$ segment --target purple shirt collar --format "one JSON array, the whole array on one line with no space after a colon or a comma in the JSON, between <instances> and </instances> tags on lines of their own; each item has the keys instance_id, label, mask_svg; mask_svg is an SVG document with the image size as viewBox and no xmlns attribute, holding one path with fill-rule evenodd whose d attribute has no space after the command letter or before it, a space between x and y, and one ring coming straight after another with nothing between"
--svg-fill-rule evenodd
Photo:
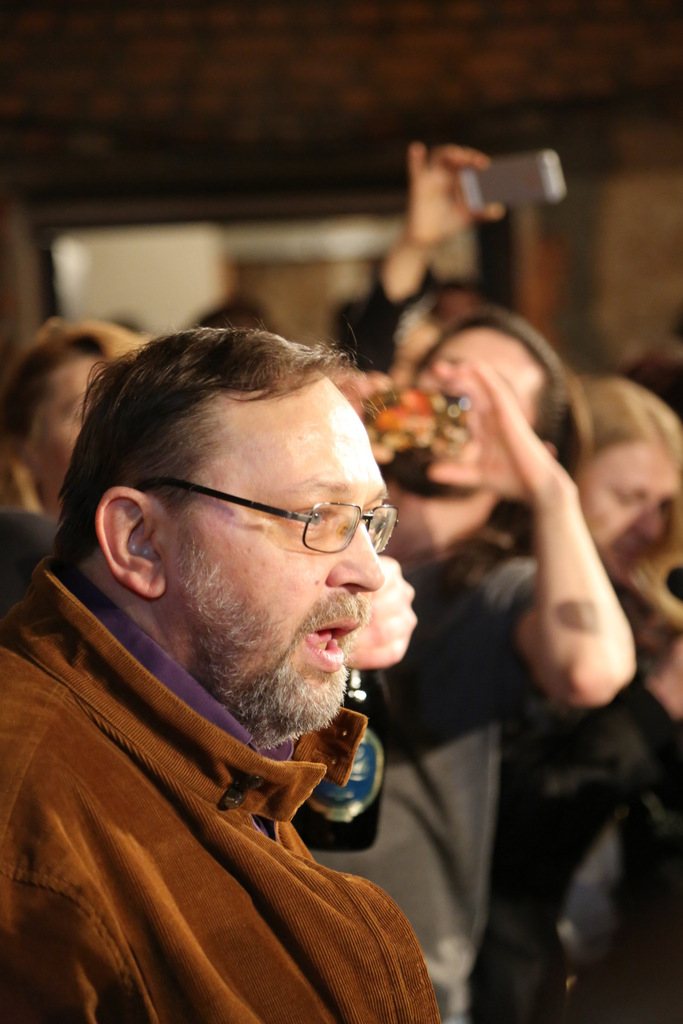
<instances>
[{"instance_id":1,"label":"purple shirt collar","mask_svg":"<svg viewBox=\"0 0 683 1024\"><path fill-rule=\"evenodd\" d=\"M294 745L290 739L275 747L260 750L253 745L251 735L202 685L141 629L103 593L76 568L61 565L57 569L56 574L60 580L71 592L139 663L172 692L196 712L234 738L269 758L277 760L290 760Z\"/></svg>"}]
</instances>

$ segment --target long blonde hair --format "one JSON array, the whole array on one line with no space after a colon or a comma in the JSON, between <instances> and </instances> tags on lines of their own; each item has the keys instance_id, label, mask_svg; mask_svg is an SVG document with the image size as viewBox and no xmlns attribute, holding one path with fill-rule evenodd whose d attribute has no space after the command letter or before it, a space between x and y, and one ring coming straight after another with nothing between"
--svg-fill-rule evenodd
<instances>
[{"instance_id":1,"label":"long blonde hair","mask_svg":"<svg viewBox=\"0 0 683 1024\"><path fill-rule=\"evenodd\" d=\"M673 462L683 472L683 424L674 411L654 393L625 377L613 376L596 377L586 376L580 379L589 415L590 435L584 447L579 468L602 450L618 444L644 442L661 444ZM683 603L673 596L665 585L670 570L683 564L683 491L679 490L671 505L666 533L639 562L634 573L634 581L644 597L675 627L683 629Z\"/></svg>"},{"instance_id":2,"label":"long blonde hair","mask_svg":"<svg viewBox=\"0 0 683 1024\"><path fill-rule=\"evenodd\" d=\"M22 442L26 441L37 427L39 409L49 392L51 375L66 363L83 356L94 356L106 363L130 351L146 340L146 336L112 323L93 320L70 322L56 317L50 319L41 327L28 348L18 353L7 372L0 395L0 506L18 507L37 512L44 511L32 474L20 455Z\"/></svg>"}]
</instances>

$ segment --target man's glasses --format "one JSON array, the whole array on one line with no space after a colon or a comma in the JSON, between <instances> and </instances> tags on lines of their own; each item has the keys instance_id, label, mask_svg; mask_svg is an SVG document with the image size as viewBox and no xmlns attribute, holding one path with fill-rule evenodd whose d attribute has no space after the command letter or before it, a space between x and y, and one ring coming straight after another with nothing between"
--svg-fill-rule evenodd
<instances>
[{"instance_id":1,"label":"man's glasses","mask_svg":"<svg viewBox=\"0 0 683 1024\"><path fill-rule=\"evenodd\" d=\"M145 491L162 487L178 488L249 508L272 515L304 523L302 540L305 547L311 550L324 553L342 552L350 544L361 521L365 523L374 551L379 554L386 548L398 518L398 509L391 505L380 505L365 514L358 505L337 502L317 503L307 512L294 512L238 497L197 484L170 477L157 477L147 479L135 485L136 490Z\"/></svg>"}]
</instances>

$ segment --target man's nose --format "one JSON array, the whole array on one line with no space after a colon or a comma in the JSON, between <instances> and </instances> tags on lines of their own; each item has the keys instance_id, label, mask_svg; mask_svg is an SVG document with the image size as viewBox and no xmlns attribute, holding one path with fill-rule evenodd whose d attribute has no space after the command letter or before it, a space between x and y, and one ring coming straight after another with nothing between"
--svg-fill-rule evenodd
<instances>
[{"instance_id":1,"label":"man's nose","mask_svg":"<svg viewBox=\"0 0 683 1024\"><path fill-rule=\"evenodd\" d=\"M384 584L385 576L381 561L373 546L369 533L365 526L362 522L358 527L348 547L342 552L330 575L331 585L352 587L366 591L376 591Z\"/></svg>"}]
</instances>

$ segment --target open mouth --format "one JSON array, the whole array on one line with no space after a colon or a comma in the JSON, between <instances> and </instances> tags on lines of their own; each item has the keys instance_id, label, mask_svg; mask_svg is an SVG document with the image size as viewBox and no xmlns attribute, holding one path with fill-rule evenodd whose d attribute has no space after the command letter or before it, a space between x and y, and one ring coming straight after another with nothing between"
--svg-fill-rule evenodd
<instances>
[{"instance_id":1,"label":"open mouth","mask_svg":"<svg viewBox=\"0 0 683 1024\"><path fill-rule=\"evenodd\" d=\"M317 665L325 671L335 671L344 666L345 655L349 647L349 643L345 641L359 628L359 623L355 620L322 627L308 634L306 638L306 644Z\"/></svg>"},{"instance_id":2,"label":"open mouth","mask_svg":"<svg viewBox=\"0 0 683 1024\"><path fill-rule=\"evenodd\" d=\"M313 635L318 638L318 644L322 649L332 642L338 645L344 641L344 638L355 632L359 626L358 621L348 622L331 625L323 627L315 631Z\"/></svg>"}]
</instances>

